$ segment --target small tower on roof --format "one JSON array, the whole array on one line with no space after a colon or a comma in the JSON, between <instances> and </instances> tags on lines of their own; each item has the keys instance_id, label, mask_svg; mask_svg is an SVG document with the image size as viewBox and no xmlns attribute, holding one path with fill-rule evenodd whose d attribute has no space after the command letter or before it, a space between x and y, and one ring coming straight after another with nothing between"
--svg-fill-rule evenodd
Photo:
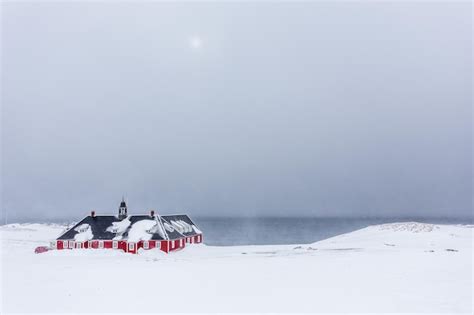
<instances>
[{"instance_id":1,"label":"small tower on roof","mask_svg":"<svg viewBox=\"0 0 474 315\"><path fill-rule=\"evenodd\" d=\"M127 208L126 203L124 199L124 197L122 197L122 200L119 207L119 213L118 218L122 220L123 218L124 220L127 216Z\"/></svg>"}]
</instances>

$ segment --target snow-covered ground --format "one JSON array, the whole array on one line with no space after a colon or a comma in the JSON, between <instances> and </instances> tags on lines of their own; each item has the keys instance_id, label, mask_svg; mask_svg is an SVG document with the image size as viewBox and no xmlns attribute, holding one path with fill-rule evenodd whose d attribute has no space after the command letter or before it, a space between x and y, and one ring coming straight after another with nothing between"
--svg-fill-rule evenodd
<instances>
[{"instance_id":1,"label":"snow-covered ground","mask_svg":"<svg viewBox=\"0 0 474 315\"><path fill-rule=\"evenodd\" d=\"M473 267L472 254L473 226L434 225L418 223L399 223L369 227L308 245L231 246L223 247L192 245L179 252L166 255L156 249L133 255L111 250L65 250L34 254L35 246L46 245L63 231L64 226L36 224L19 224L0 226L2 267L1 272L1 313L46 313L89 312L93 313L142 312L357 312L400 312L473 313Z\"/></svg>"}]
</instances>

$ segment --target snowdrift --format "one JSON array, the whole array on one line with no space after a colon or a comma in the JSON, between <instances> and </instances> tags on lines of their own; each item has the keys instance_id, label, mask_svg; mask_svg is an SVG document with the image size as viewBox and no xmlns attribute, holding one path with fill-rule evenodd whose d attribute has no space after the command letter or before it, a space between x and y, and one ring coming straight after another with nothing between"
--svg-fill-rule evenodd
<instances>
[{"instance_id":1,"label":"snowdrift","mask_svg":"<svg viewBox=\"0 0 474 315\"><path fill-rule=\"evenodd\" d=\"M158 250L145 251L138 255L129 255L120 251L100 250L54 250L34 255L34 247L47 244L64 230L65 226L37 224L16 224L0 226L2 265L2 302L0 313L11 313L128 312L337 312L385 312L427 312L472 313L472 252L473 226L437 225L412 222L373 226L311 244L217 247L201 245L187 246L184 250L167 255ZM124 288L125 297L117 297L117 288ZM89 237L87 227L82 227L83 237ZM157 296L166 303L156 303Z\"/></svg>"}]
</instances>

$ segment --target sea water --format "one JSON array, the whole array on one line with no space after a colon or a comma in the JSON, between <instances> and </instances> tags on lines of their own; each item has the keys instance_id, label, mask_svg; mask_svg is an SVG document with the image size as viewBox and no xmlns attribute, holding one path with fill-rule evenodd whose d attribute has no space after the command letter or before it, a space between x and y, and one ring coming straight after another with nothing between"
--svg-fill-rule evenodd
<instances>
[{"instance_id":1,"label":"sea water","mask_svg":"<svg viewBox=\"0 0 474 315\"><path fill-rule=\"evenodd\" d=\"M445 224L471 224L472 220L468 218L451 219L437 218L409 218L405 217L383 218L333 218L295 217L291 218L273 217L241 218L207 217L194 217L193 220L204 233L204 243L211 245L249 245L272 244L307 244L338 235L350 232L372 225L397 222L407 222L412 221L428 223Z\"/></svg>"}]
</instances>

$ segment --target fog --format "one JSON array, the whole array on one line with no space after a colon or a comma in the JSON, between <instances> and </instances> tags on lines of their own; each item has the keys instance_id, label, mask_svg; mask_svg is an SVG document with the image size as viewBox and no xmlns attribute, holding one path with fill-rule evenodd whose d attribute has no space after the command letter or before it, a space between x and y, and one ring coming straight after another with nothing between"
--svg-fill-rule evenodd
<instances>
[{"instance_id":1,"label":"fog","mask_svg":"<svg viewBox=\"0 0 474 315\"><path fill-rule=\"evenodd\" d=\"M472 11L471 2L384 3L380 2L254 2L210 2L146 2L134 3L82 2L2 3L2 91L2 213L11 219L40 218L79 218L93 208L99 213L115 213L124 194L133 214L153 209L164 214L184 211L193 216L423 216L464 217L472 215Z\"/></svg>"}]
</instances>

